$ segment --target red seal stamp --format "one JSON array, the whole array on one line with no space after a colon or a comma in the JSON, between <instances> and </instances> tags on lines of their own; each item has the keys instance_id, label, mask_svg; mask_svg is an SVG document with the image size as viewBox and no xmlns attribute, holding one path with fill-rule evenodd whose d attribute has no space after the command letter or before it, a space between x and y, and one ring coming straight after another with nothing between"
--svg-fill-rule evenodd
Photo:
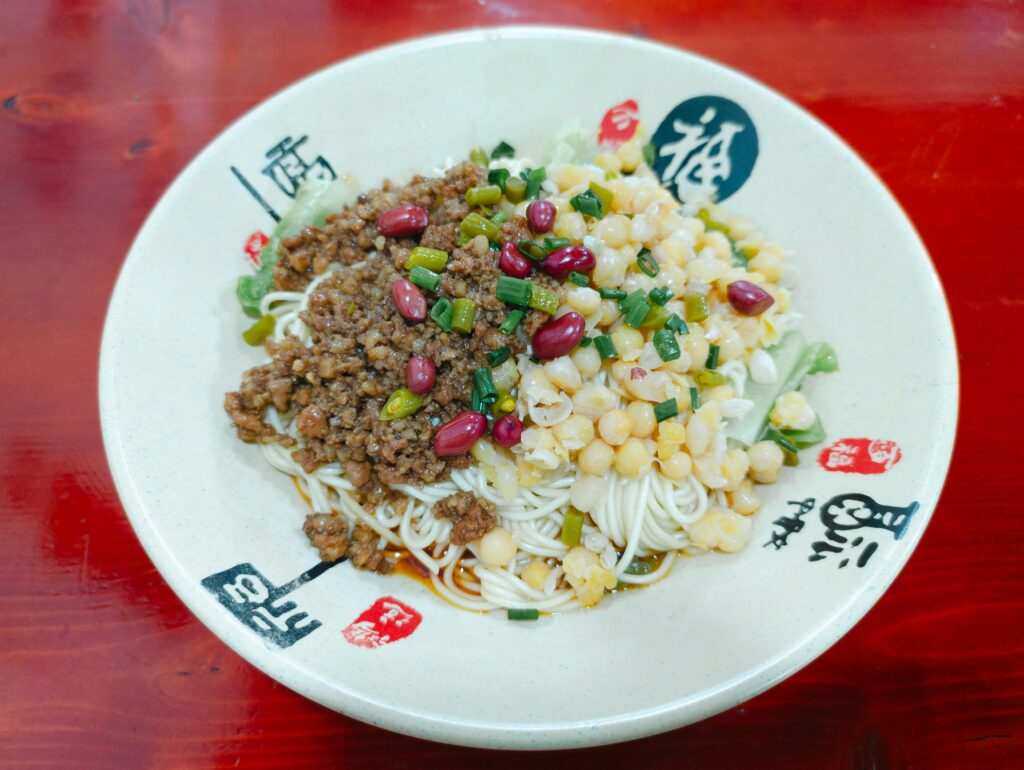
<instances>
[{"instance_id":1,"label":"red seal stamp","mask_svg":"<svg viewBox=\"0 0 1024 770\"><path fill-rule=\"evenodd\" d=\"M634 135L639 119L639 110L637 102L632 98L608 109L601 122L598 138L598 144L616 146L630 139Z\"/></svg>"},{"instance_id":2,"label":"red seal stamp","mask_svg":"<svg viewBox=\"0 0 1024 770\"><path fill-rule=\"evenodd\" d=\"M389 595L379 599L343 630L343 634L348 642L356 646L373 649L404 639L413 633L422 621L422 615L417 611Z\"/></svg>"},{"instance_id":3,"label":"red seal stamp","mask_svg":"<svg viewBox=\"0 0 1024 770\"><path fill-rule=\"evenodd\" d=\"M844 438L823 449L818 458L819 465L826 471L870 475L880 474L887 471L900 461L902 453L895 441L863 438Z\"/></svg>"},{"instance_id":4,"label":"red seal stamp","mask_svg":"<svg viewBox=\"0 0 1024 770\"><path fill-rule=\"evenodd\" d=\"M255 231L247 239L244 246L244 250L248 259L254 268L258 269L261 265L260 258L260 253L269 241L269 237L261 231Z\"/></svg>"}]
</instances>

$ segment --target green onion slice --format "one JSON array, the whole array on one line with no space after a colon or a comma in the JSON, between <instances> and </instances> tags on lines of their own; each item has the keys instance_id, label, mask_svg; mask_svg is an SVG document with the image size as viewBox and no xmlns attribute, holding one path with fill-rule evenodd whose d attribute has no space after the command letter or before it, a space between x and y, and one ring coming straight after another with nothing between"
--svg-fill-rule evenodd
<instances>
[{"instance_id":1,"label":"green onion slice","mask_svg":"<svg viewBox=\"0 0 1024 770\"><path fill-rule=\"evenodd\" d=\"M417 286L432 292L436 292L443 280L441 275L420 265L416 265L409 273L409 280Z\"/></svg>"},{"instance_id":2,"label":"green onion slice","mask_svg":"<svg viewBox=\"0 0 1024 770\"><path fill-rule=\"evenodd\" d=\"M609 335L604 334L594 338L594 344L602 360L607 360L619 356L612 339Z\"/></svg>"},{"instance_id":3,"label":"green onion slice","mask_svg":"<svg viewBox=\"0 0 1024 770\"><path fill-rule=\"evenodd\" d=\"M457 298L454 303L454 309L451 327L457 331L468 334L472 332L476 309L476 305L473 300L466 298Z\"/></svg>"},{"instance_id":4,"label":"green onion slice","mask_svg":"<svg viewBox=\"0 0 1024 770\"><path fill-rule=\"evenodd\" d=\"M581 273L575 271L571 271L568 277L569 281L577 286L584 287L588 286L589 282L589 277Z\"/></svg>"},{"instance_id":5,"label":"green onion slice","mask_svg":"<svg viewBox=\"0 0 1024 770\"><path fill-rule=\"evenodd\" d=\"M421 266L427 269L435 272L439 272L444 269L449 257L448 253L442 250L419 246L411 250L409 256L403 264L404 269L411 270L417 266Z\"/></svg>"},{"instance_id":6,"label":"green onion slice","mask_svg":"<svg viewBox=\"0 0 1024 770\"><path fill-rule=\"evenodd\" d=\"M557 311L559 304L559 298L556 292L538 285L533 285L532 295L529 301L529 307L545 312L552 315Z\"/></svg>"},{"instance_id":7,"label":"green onion slice","mask_svg":"<svg viewBox=\"0 0 1024 770\"><path fill-rule=\"evenodd\" d=\"M708 370L713 370L717 369L720 351L720 347L716 344L711 344L709 347L709 352L706 359L705 368Z\"/></svg>"},{"instance_id":8,"label":"green onion slice","mask_svg":"<svg viewBox=\"0 0 1024 770\"><path fill-rule=\"evenodd\" d=\"M505 141L501 141L491 152L490 156L493 161L501 158L510 158L514 157L515 152L514 148Z\"/></svg>"},{"instance_id":9,"label":"green onion slice","mask_svg":"<svg viewBox=\"0 0 1024 770\"><path fill-rule=\"evenodd\" d=\"M511 353L508 346L505 346L488 352L487 355L488 364L492 367L496 367L500 365L510 358Z\"/></svg>"},{"instance_id":10,"label":"green onion slice","mask_svg":"<svg viewBox=\"0 0 1024 770\"><path fill-rule=\"evenodd\" d=\"M690 403L692 411L695 412L700 408L700 400L698 390L696 387L689 388L690 398Z\"/></svg>"},{"instance_id":11,"label":"green onion slice","mask_svg":"<svg viewBox=\"0 0 1024 770\"><path fill-rule=\"evenodd\" d=\"M655 332L653 336L653 344L658 354L662 361L666 362L678 359L681 354L680 347L673 332L667 329L663 329Z\"/></svg>"},{"instance_id":12,"label":"green onion slice","mask_svg":"<svg viewBox=\"0 0 1024 770\"><path fill-rule=\"evenodd\" d=\"M430 310L429 316L442 331L449 332L451 331L454 314L454 307L451 301L444 297L440 297Z\"/></svg>"},{"instance_id":13,"label":"green onion slice","mask_svg":"<svg viewBox=\"0 0 1024 770\"><path fill-rule=\"evenodd\" d=\"M564 517L563 525L560 536L561 542L570 548L577 546L580 542L582 534L583 522L583 514L575 508L570 506Z\"/></svg>"},{"instance_id":14,"label":"green onion slice","mask_svg":"<svg viewBox=\"0 0 1024 770\"><path fill-rule=\"evenodd\" d=\"M488 184L495 185L505 194L505 188L506 182L510 175L510 171L508 169L500 168L492 169L488 172Z\"/></svg>"},{"instance_id":15,"label":"green onion slice","mask_svg":"<svg viewBox=\"0 0 1024 770\"><path fill-rule=\"evenodd\" d=\"M584 215L594 217L599 219L603 217L602 205L601 201L593 191L589 189L570 199L570 204L574 210Z\"/></svg>"},{"instance_id":16,"label":"green onion slice","mask_svg":"<svg viewBox=\"0 0 1024 770\"><path fill-rule=\"evenodd\" d=\"M531 299L534 287L530 280L517 278L503 275L497 278L496 289L496 297L506 303L521 306L530 306Z\"/></svg>"},{"instance_id":17,"label":"green onion slice","mask_svg":"<svg viewBox=\"0 0 1024 770\"><path fill-rule=\"evenodd\" d=\"M273 333L277 319L271 314L267 314L260 317L255 323L242 333L243 340L250 345L256 346L260 344L269 336Z\"/></svg>"},{"instance_id":18,"label":"green onion slice","mask_svg":"<svg viewBox=\"0 0 1024 770\"><path fill-rule=\"evenodd\" d=\"M532 608L509 608L507 611L507 616L510 621L535 621L539 619L539 610Z\"/></svg>"},{"instance_id":19,"label":"green onion slice","mask_svg":"<svg viewBox=\"0 0 1024 770\"><path fill-rule=\"evenodd\" d=\"M658 275L660 269L658 264L651 255L650 250L645 247L640 250L637 256L636 261L638 268L647 275L651 277Z\"/></svg>"},{"instance_id":20,"label":"green onion slice","mask_svg":"<svg viewBox=\"0 0 1024 770\"><path fill-rule=\"evenodd\" d=\"M509 335L513 333L525 316L525 312L521 310L513 310L506 318L499 327L499 331L504 334Z\"/></svg>"},{"instance_id":21,"label":"green onion slice","mask_svg":"<svg viewBox=\"0 0 1024 770\"><path fill-rule=\"evenodd\" d=\"M675 398L670 398L654 406L654 412L656 421L660 423L665 420L678 415L678 404Z\"/></svg>"}]
</instances>

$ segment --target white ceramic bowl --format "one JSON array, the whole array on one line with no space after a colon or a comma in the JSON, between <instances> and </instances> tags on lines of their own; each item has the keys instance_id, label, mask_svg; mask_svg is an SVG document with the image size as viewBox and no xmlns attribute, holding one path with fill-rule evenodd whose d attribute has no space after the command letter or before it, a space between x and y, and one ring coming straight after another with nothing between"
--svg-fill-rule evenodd
<instances>
[{"instance_id":1,"label":"white ceramic bowl","mask_svg":"<svg viewBox=\"0 0 1024 770\"><path fill-rule=\"evenodd\" d=\"M117 487L134 528L160 572L191 610L233 649L278 681L335 710L392 730L444 742L507 748L571 747L621 741L678 727L726 709L778 682L832 645L874 604L912 553L937 502L949 460L957 410L957 368L950 320L937 277L911 224L879 180L834 134L785 99L732 70L671 48L607 34L537 27L472 31L415 40L339 63L289 87L236 122L199 155L165 193L132 246L111 302L102 347L100 383L104 439ZM800 281L794 295L809 335L832 342L842 363L839 374L812 378L807 387L834 446L816 463L816 449L763 495L766 506L755 517L753 541L742 553L685 559L667 579L645 590L615 595L593 610L522 623L457 610L414 581L359 572L346 563L323 572L300 529L305 508L288 478L268 468L255 448L236 440L221 400L259 356L238 336L246 324L232 292L237 276L247 270L241 245L253 231L273 229L264 207L286 209L289 177L302 172L352 174L364 188L430 168L503 138L535 156L554 130L570 117L596 127L609 108L631 98L653 132L670 113L696 122L709 106L720 108L709 133L721 137L721 118L734 120L733 181L717 179L732 211L747 213L793 251ZM272 149L287 138L303 141L275 166ZM341 633L377 602L362 635ZM365 646L383 628L392 643ZM804 511L787 502L814 498Z\"/></svg>"}]
</instances>

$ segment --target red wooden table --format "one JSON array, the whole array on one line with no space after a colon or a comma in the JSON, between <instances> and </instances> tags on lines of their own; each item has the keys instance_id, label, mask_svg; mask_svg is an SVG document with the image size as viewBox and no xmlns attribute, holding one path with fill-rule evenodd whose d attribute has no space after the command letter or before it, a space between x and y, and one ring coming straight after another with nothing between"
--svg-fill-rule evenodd
<instances>
[{"instance_id":1,"label":"red wooden table","mask_svg":"<svg viewBox=\"0 0 1024 770\"><path fill-rule=\"evenodd\" d=\"M477 0L459 3L298 0L282 3L146 0L4 0L0 5L0 313L3 319L0 418L0 766L69 768L348 767L423 768L469 763L512 769L541 760L581 767L991 768L1024 766L1024 472L1018 438L1024 431L1024 343L1024 11L1020 3L691 2ZM948 291L960 344L963 387L959 434L948 484L923 542L890 591L846 638L796 676L750 702L698 725L630 744L538 758L456 749L385 733L318 707L254 670L195 620L152 568L124 516L107 470L99 433L95 382L100 333L107 301L127 248L147 213L176 173L229 122L297 77L357 52L414 35L465 26L533 22L583 24L659 40L705 54L749 73L797 101L837 130L884 178L920 229Z\"/></svg>"}]
</instances>

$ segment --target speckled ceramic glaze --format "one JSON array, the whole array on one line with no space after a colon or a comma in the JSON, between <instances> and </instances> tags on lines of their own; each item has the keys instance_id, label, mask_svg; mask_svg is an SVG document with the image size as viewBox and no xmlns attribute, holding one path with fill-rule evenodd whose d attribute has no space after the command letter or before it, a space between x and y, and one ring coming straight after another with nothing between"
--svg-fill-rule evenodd
<instances>
[{"instance_id":1,"label":"speckled ceramic glaze","mask_svg":"<svg viewBox=\"0 0 1024 770\"><path fill-rule=\"evenodd\" d=\"M262 104L213 141L173 184L148 219L129 254L111 303L101 352L101 408L107 453L125 509L155 565L191 610L227 644L275 679L321 703L374 725L435 740L492 747L553 748L615 742L663 731L709 716L764 690L826 650L872 606L908 559L934 510L949 460L957 410L956 356L946 304L925 250L897 203L864 164L828 130L778 95L733 71L686 53L622 37L560 29L510 28L431 37L374 52L316 73ZM250 269L243 247L274 227L271 214L285 211L296 178L351 175L364 187L432 168L475 147L507 139L523 154L537 156L549 135L570 117L615 134L637 114L664 149L657 166L670 186L680 176L711 181L732 210L749 214L793 252L798 279L794 303L805 314L804 334L833 343L842 371L810 379L805 387L830 436L764 493L751 544L741 553L684 559L667 579L645 590L614 595L595 609L523 623L457 610L415 581L320 565L300 529L306 509L290 479L269 468L255 447L239 442L222 408L223 396L262 355L239 338L249 321L241 314L233 290L237 277ZM531 94L530 107L510 108L509 95Z\"/></svg>"}]
</instances>

